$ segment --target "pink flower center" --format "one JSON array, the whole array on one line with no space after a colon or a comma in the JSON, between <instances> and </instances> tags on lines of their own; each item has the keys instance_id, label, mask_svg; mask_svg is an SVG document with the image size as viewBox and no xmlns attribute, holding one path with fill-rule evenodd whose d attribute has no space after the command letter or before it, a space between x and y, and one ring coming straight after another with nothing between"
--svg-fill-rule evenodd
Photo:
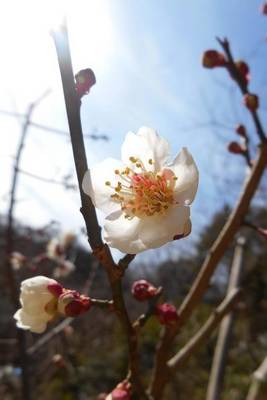
<instances>
[{"instance_id":1,"label":"pink flower center","mask_svg":"<svg viewBox=\"0 0 267 400\"><path fill-rule=\"evenodd\" d=\"M141 217L159 215L164 215L166 211L174 202L174 195L173 195L175 183L177 179L173 172L169 169L165 169L158 173L147 171L141 161L131 156L130 161L135 164L135 171L127 166L123 171L115 170L115 174L119 176L119 180L117 186L112 188L116 192L110 196L113 201L120 203L122 209L125 213L125 218ZM110 182L106 182L106 186L111 186ZM153 164L153 160L149 160L149 164ZM136 172L136 170L141 169L140 173Z\"/></svg>"}]
</instances>

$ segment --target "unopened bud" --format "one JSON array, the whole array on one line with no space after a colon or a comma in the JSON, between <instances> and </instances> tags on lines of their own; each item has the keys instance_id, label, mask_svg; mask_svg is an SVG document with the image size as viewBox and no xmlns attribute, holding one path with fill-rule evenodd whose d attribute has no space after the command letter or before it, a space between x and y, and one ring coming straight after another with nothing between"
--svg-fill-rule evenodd
<instances>
[{"instance_id":1,"label":"unopened bud","mask_svg":"<svg viewBox=\"0 0 267 400\"><path fill-rule=\"evenodd\" d=\"M226 61L224 55L215 50L208 50L204 52L202 59L202 65L206 68L210 68L221 67L226 65Z\"/></svg>"},{"instance_id":2,"label":"unopened bud","mask_svg":"<svg viewBox=\"0 0 267 400\"><path fill-rule=\"evenodd\" d=\"M233 141L228 144L228 150L230 153L237 154L244 154L246 152L246 148L245 146Z\"/></svg>"},{"instance_id":3,"label":"unopened bud","mask_svg":"<svg viewBox=\"0 0 267 400\"><path fill-rule=\"evenodd\" d=\"M91 88L96 82L96 80L94 72L89 68L79 71L75 76L76 85L75 83L76 92L80 98L85 95L88 94Z\"/></svg>"},{"instance_id":4,"label":"unopened bud","mask_svg":"<svg viewBox=\"0 0 267 400\"><path fill-rule=\"evenodd\" d=\"M145 280L137 280L139 281L135 281L132 286L132 294L135 299L139 301L145 301L155 296L157 292L157 288L156 288L151 284Z\"/></svg>"},{"instance_id":5,"label":"unopened bud","mask_svg":"<svg viewBox=\"0 0 267 400\"><path fill-rule=\"evenodd\" d=\"M155 313L159 320L160 324L165 325L174 325L178 322L179 318L176 308L172 305L167 303L165 303L156 306Z\"/></svg>"},{"instance_id":6,"label":"unopened bud","mask_svg":"<svg viewBox=\"0 0 267 400\"><path fill-rule=\"evenodd\" d=\"M82 314L90 309L91 305L91 299L78 293L77 291L64 289L66 290L62 293L58 299L58 311L63 314L70 317L74 317Z\"/></svg>"},{"instance_id":7,"label":"unopened bud","mask_svg":"<svg viewBox=\"0 0 267 400\"><path fill-rule=\"evenodd\" d=\"M247 138L247 135L245 126L241 124L240 124L236 126L235 131L237 134L244 138Z\"/></svg>"},{"instance_id":8,"label":"unopened bud","mask_svg":"<svg viewBox=\"0 0 267 400\"><path fill-rule=\"evenodd\" d=\"M131 400L131 385L128 381L124 381L120 383L116 386L116 387L106 398L106 400Z\"/></svg>"},{"instance_id":9,"label":"unopened bud","mask_svg":"<svg viewBox=\"0 0 267 400\"><path fill-rule=\"evenodd\" d=\"M244 105L251 111L256 111L258 109L259 105L259 97L257 95L248 93L244 97Z\"/></svg>"},{"instance_id":10,"label":"unopened bud","mask_svg":"<svg viewBox=\"0 0 267 400\"><path fill-rule=\"evenodd\" d=\"M246 85L249 83L250 77L250 72L248 64L241 60L236 62L235 61L235 65L239 73L243 80Z\"/></svg>"}]
</instances>

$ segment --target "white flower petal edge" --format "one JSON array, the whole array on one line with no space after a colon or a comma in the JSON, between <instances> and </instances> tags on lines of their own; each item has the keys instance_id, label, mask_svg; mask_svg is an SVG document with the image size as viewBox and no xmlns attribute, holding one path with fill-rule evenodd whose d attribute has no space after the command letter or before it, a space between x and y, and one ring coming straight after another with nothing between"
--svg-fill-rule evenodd
<instances>
[{"instance_id":1,"label":"white flower petal edge","mask_svg":"<svg viewBox=\"0 0 267 400\"><path fill-rule=\"evenodd\" d=\"M110 196L111 192L110 187L115 187L118 182L118 176L114 172L115 170L124 168L122 162L116 160L111 158L109 158L99 163L90 168L86 173L83 179L82 186L84 192L89 195L93 203L96 207L102 211L107 214L111 213L119 209L119 205L111 201ZM110 186L106 185L107 182L109 182Z\"/></svg>"},{"instance_id":2,"label":"white flower petal edge","mask_svg":"<svg viewBox=\"0 0 267 400\"><path fill-rule=\"evenodd\" d=\"M168 168L172 170L177 177L176 184L174 190L175 197L178 202L183 204L188 205L192 203L195 197L197 191L199 179L199 175L197 167L190 152L184 147L179 153L172 163Z\"/></svg>"},{"instance_id":3,"label":"white flower petal edge","mask_svg":"<svg viewBox=\"0 0 267 400\"><path fill-rule=\"evenodd\" d=\"M25 280L21 284L21 293L20 300L22 308L17 311L14 316L16 323L17 327L36 333L41 333L45 331L47 324L47 322L53 318L53 314L46 312L46 307L49 303L55 299L54 295L48 290L48 285L53 285L58 283L54 280L43 276L39 276Z\"/></svg>"},{"instance_id":4,"label":"white flower petal edge","mask_svg":"<svg viewBox=\"0 0 267 400\"><path fill-rule=\"evenodd\" d=\"M116 248L122 252L132 254L138 253L150 248L150 249L159 247L175 239L175 236L187 236L189 233L188 226L190 222L189 218L190 214L190 210L189 207L180 207L172 208L168 214L164 216L147 217L143 219L137 218L137 217L130 220L127 220L122 212L113 213L106 218L104 228L104 238L108 245Z\"/></svg>"},{"instance_id":5,"label":"white flower petal edge","mask_svg":"<svg viewBox=\"0 0 267 400\"><path fill-rule=\"evenodd\" d=\"M192 156L185 147L181 151L171 164L167 164L169 152L169 144L158 135L156 131L150 128L143 127L135 134L131 132L127 134L122 147L122 163L113 159L109 159L95 166L85 174L83 182L83 189L91 198L95 206L107 214L104 226L104 238L109 245L127 253L134 254L150 248L155 248L161 246L170 241L182 238L190 234L191 230L190 211L189 206L194 199L198 185L198 170Z\"/></svg>"},{"instance_id":6,"label":"white flower petal edge","mask_svg":"<svg viewBox=\"0 0 267 400\"><path fill-rule=\"evenodd\" d=\"M154 129L146 127L143 127L138 130L137 134L130 132L127 134L121 149L122 160L125 165L130 165L130 160L129 162L130 157L134 157L142 161L144 165L148 171L158 172L167 163L170 151L168 142L164 139L160 137ZM149 164L150 159L154 160L153 165Z\"/></svg>"}]
</instances>

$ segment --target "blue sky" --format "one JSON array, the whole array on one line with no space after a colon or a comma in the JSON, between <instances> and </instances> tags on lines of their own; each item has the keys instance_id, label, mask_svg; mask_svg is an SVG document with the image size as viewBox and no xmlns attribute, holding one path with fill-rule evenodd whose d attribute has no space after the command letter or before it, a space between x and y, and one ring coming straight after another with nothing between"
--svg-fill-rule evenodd
<instances>
[{"instance_id":1,"label":"blue sky","mask_svg":"<svg viewBox=\"0 0 267 400\"><path fill-rule=\"evenodd\" d=\"M266 92L267 81L265 60L267 55L267 17L262 16L259 11L261 1L249 0L234 0L225 2L220 0L116 0L54 1L12 0L1 5L0 28L0 46L2 50L0 70L0 109L23 113L29 104L48 88L53 90L36 110L33 117L33 121L57 128L67 130L67 125L61 86L55 52L49 30L61 13L61 4L68 8L69 27L74 70L90 67L95 71L97 82L88 97L84 99L82 109L82 120L85 133L96 131L110 136L109 143L86 141L89 165L110 156L119 158L121 145L128 130L136 131L142 125L152 126L172 144L173 157L183 145L189 148L197 162L200 172L200 189L192 211L194 233L191 238L185 240L189 244L197 238L197 233L219 207L226 202L233 203L240 190L240 186L245 170L242 161L226 152L227 143L236 138L231 129L239 122L248 124L252 137L256 138L248 115L241 104L241 96L224 70L210 71L201 67L201 55L205 49L218 47L214 36L227 36L230 40L235 57L249 62L252 77L251 90L257 92L261 99L261 117L266 124L267 99ZM64 229L78 230L83 223L78 211L79 198L76 193L65 192L62 188L46 184L21 175L15 216L22 221L35 225L41 225L51 219L60 221ZM72 156L68 138L42 131L32 127L29 131L21 167L25 170L47 177L60 178L73 170ZM20 123L16 120L0 113L0 122L2 141L0 152L1 180L0 196L0 212L5 214L7 205L6 196L8 190L13 156L19 135ZM182 251L184 245L179 242L166 247L170 255ZM217 121L221 127L211 125L212 119Z\"/></svg>"}]
</instances>

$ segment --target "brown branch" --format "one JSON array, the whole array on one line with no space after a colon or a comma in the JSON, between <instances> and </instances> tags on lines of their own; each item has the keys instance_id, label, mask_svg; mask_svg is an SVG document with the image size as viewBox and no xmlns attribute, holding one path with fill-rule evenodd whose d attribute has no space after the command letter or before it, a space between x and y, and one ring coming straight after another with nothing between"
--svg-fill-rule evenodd
<instances>
[{"instance_id":1,"label":"brown branch","mask_svg":"<svg viewBox=\"0 0 267 400\"><path fill-rule=\"evenodd\" d=\"M241 225L248 210L251 201L258 187L261 178L265 170L267 162L267 146L264 132L257 111L251 111L252 117L258 134L262 142L259 148L258 158L253 165L248 179L247 177L244 189L236 206L215 242L208 253L199 273L188 294L182 304L179 311L180 319L176 329L171 330L166 328L162 331L160 340L157 350L155 366L150 387L150 392L155 399L161 399L165 386L169 379L169 375L166 366L167 361L170 355L172 344L180 328L190 317L193 311L198 304L209 285L209 281L217 266ZM232 57L229 44L227 40L223 41L219 40L226 53L228 60L229 70L233 75L243 94L247 94L247 89L237 70Z\"/></svg>"},{"instance_id":2,"label":"brown branch","mask_svg":"<svg viewBox=\"0 0 267 400\"><path fill-rule=\"evenodd\" d=\"M127 338L129 355L129 368L134 389L138 394L140 398L147 398L142 386L139 374L139 364L137 348L137 337L136 332L133 328L125 305L122 290L121 279L123 272L122 268L115 264L113 260L109 249L107 245L103 245L100 229L96 216L95 209L89 197L82 191L82 181L85 173L88 168L87 163L83 139L80 116L80 101L76 94L68 38L67 29L65 25L52 33L55 44L61 76L64 94L71 139L74 159L79 185L82 206L81 211L85 221L89 242L93 250L93 254L98 258L106 270L111 288L114 305L114 309L118 317L125 334Z\"/></svg>"},{"instance_id":3,"label":"brown branch","mask_svg":"<svg viewBox=\"0 0 267 400\"><path fill-rule=\"evenodd\" d=\"M259 152L258 157L253 166L242 193L239 200L214 244L209 251L199 273L192 286L188 294L184 300L179 310L180 318L179 323L176 330L165 329L162 333L161 340L158 346L156 363L152 382L150 390L155 399L160 399L164 389L164 385L168 382L169 376L167 372L165 374L166 362L170 356L171 346L176 335L181 327L190 317L194 309L199 303L209 284L210 279L214 272L217 266L241 225L248 210L251 201L256 191L261 178L265 170L267 161L267 143L259 145Z\"/></svg>"},{"instance_id":4,"label":"brown branch","mask_svg":"<svg viewBox=\"0 0 267 400\"><path fill-rule=\"evenodd\" d=\"M217 239L211 248L195 281L188 294L182 304L180 308L181 323L183 323L187 320L202 297L209 284L209 281L217 265L223 256L226 250L230 244L241 225L248 210L251 201L256 191L261 178L265 170L267 162L267 144L265 143L259 146L259 152L258 157L253 166L250 174L246 181L245 186L238 202L235 208L232 212Z\"/></svg>"},{"instance_id":5,"label":"brown branch","mask_svg":"<svg viewBox=\"0 0 267 400\"><path fill-rule=\"evenodd\" d=\"M240 289L233 289L227 296L219 306L213 313L202 327L197 333L174 357L169 360L167 364L170 369L174 371L182 367L184 367L190 356L196 352L202 344L206 341L222 319L228 312L232 310L237 301L239 300L241 291Z\"/></svg>"},{"instance_id":6,"label":"brown branch","mask_svg":"<svg viewBox=\"0 0 267 400\"><path fill-rule=\"evenodd\" d=\"M248 94L249 92L247 86L239 72L236 66L230 49L230 45L228 40L226 39L222 40L218 37L217 40L222 47L224 51L227 58L227 63L226 67L228 70L231 76L234 78L238 85L243 95ZM256 131L262 143L266 141L266 136L258 115L258 112L255 110L250 110L250 112L256 128Z\"/></svg>"},{"instance_id":7,"label":"brown branch","mask_svg":"<svg viewBox=\"0 0 267 400\"><path fill-rule=\"evenodd\" d=\"M233 311L226 315L223 319L220 326L219 332L214 354L209 381L206 400L218 400L221 398L223 386L223 380L225 369L227 356L231 338L234 322L235 313ZM243 237L239 237L235 248L227 292L229 294L233 289L237 289L240 285L242 268L243 268L243 261L245 238Z\"/></svg>"}]
</instances>

